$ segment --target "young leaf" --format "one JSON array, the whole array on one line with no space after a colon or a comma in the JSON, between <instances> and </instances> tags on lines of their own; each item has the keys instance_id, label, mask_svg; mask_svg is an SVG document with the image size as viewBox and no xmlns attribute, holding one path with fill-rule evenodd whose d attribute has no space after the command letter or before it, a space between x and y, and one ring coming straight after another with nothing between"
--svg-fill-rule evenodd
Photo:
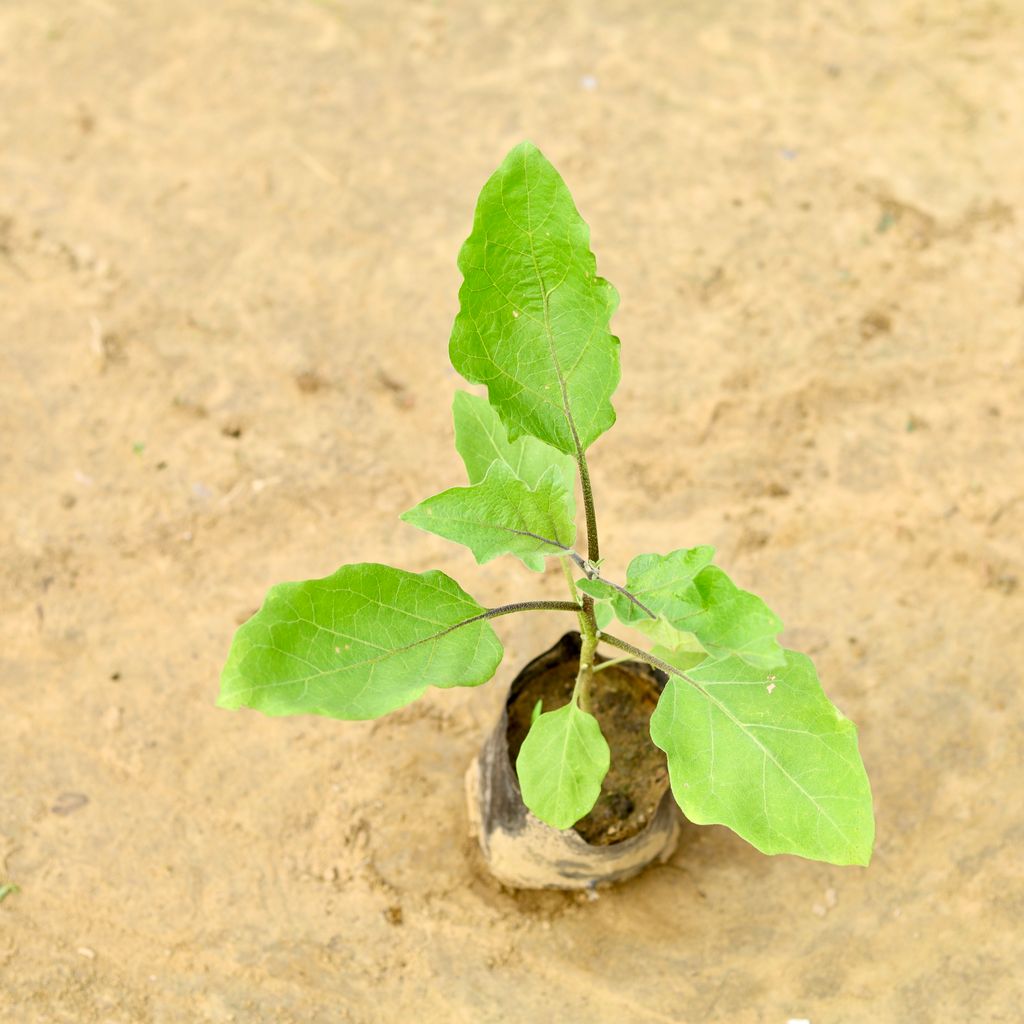
<instances>
[{"instance_id":1,"label":"young leaf","mask_svg":"<svg viewBox=\"0 0 1024 1024\"><path fill-rule=\"evenodd\" d=\"M524 803L535 816L556 829L568 829L589 812L597 801L602 783L610 765L610 751L595 717L579 708L574 699L568 704L554 711L541 714L532 725L516 759L516 769Z\"/></svg>"},{"instance_id":2,"label":"young leaf","mask_svg":"<svg viewBox=\"0 0 1024 1024\"><path fill-rule=\"evenodd\" d=\"M826 699L809 657L786 650L784 665L766 672L735 657L706 663L685 673L686 679L671 676L651 720L651 735L656 745L667 753L672 792L688 818L697 824L724 824L766 854L788 853L837 864L868 864L875 831L870 788L858 751L855 726Z\"/></svg>"},{"instance_id":3,"label":"young leaf","mask_svg":"<svg viewBox=\"0 0 1024 1024\"><path fill-rule=\"evenodd\" d=\"M468 381L487 385L489 400L505 423L511 441L527 433L563 452L578 455L615 422L610 398L619 380L618 341L607 328L619 298L613 286L596 275L596 261L589 248L589 230L576 209L568 189L559 174L534 145L525 142L513 149L482 189L476 208L472 233L463 246L457 262L465 278L450 344L451 363Z\"/></svg>"},{"instance_id":4,"label":"young leaf","mask_svg":"<svg viewBox=\"0 0 1024 1024\"><path fill-rule=\"evenodd\" d=\"M479 564L506 553L516 555L532 570L543 571L545 557L563 554L570 549L575 537L574 502L557 467L552 466L542 474L533 491L503 463L495 461L481 483L465 488L452 488L430 498L401 515L401 519L424 530L463 544L471 549Z\"/></svg>"},{"instance_id":5,"label":"young leaf","mask_svg":"<svg viewBox=\"0 0 1024 1024\"><path fill-rule=\"evenodd\" d=\"M345 719L374 719L419 698L430 684L441 687L480 685L492 677L504 652L481 607L454 580L437 570L416 574L379 564L365 563L345 566L326 578L272 586L260 610L236 632L221 680L219 706L227 708L251 707L269 715L316 714Z\"/></svg>"},{"instance_id":6,"label":"young leaf","mask_svg":"<svg viewBox=\"0 0 1024 1024\"><path fill-rule=\"evenodd\" d=\"M614 619L614 614L611 605L603 602L596 602L594 605L594 611L595 621L599 630L603 630L607 628Z\"/></svg>"},{"instance_id":7,"label":"young leaf","mask_svg":"<svg viewBox=\"0 0 1024 1024\"><path fill-rule=\"evenodd\" d=\"M636 556L628 565L626 587L655 612L664 612L670 619L690 614L700 600L694 590L694 578L711 563L716 550L711 546L703 545L694 548L674 550L667 555L647 554ZM616 598L623 603L622 611L626 616L641 617L645 614L619 593Z\"/></svg>"},{"instance_id":8,"label":"young leaf","mask_svg":"<svg viewBox=\"0 0 1024 1024\"><path fill-rule=\"evenodd\" d=\"M628 568L625 588L637 600L633 600L600 579L580 581L577 587L597 600L610 602L619 621L637 628L662 645L666 644L664 636L656 635L658 617L662 617L675 629L696 637L713 660L735 655L751 664L766 668L781 664L783 659L782 649L775 639L783 624L759 597L737 587L722 570L709 564L714 554L712 546L676 550L668 555L646 554L633 559Z\"/></svg>"},{"instance_id":9,"label":"young leaf","mask_svg":"<svg viewBox=\"0 0 1024 1024\"><path fill-rule=\"evenodd\" d=\"M686 670L708 660L709 652L701 643L695 634L680 630L669 622L663 614L654 619L640 620L634 625L655 644L651 653L679 669Z\"/></svg>"},{"instance_id":10,"label":"young leaf","mask_svg":"<svg viewBox=\"0 0 1024 1024\"><path fill-rule=\"evenodd\" d=\"M517 478L533 490L543 476L553 465L557 468L573 504L570 510L571 518L575 515L574 495L576 464L573 458L532 437L525 435L512 442L508 440L506 428L487 399L462 391L456 391L452 408L455 431L455 445L465 465L470 484L476 484L483 480L493 463L500 462Z\"/></svg>"}]
</instances>

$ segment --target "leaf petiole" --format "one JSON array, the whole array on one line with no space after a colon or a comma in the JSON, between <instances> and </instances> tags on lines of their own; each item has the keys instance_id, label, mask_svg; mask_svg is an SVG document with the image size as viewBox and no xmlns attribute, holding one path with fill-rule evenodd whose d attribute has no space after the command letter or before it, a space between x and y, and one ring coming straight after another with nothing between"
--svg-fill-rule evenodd
<instances>
[{"instance_id":1,"label":"leaf petiole","mask_svg":"<svg viewBox=\"0 0 1024 1024\"><path fill-rule=\"evenodd\" d=\"M598 577L600 581L623 595L633 604L652 619L656 619L657 615L624 586L617 584L603 577Z\"/></svg>"},{"instance_id":2,"label":"leaf petiole","mask_svg":"<svg viewBox=\"0 0 1024 1024\"><path fill-rule=\"evenodd\" d=\"M624 656L606 660L594 666L593 671L595 674L602 671L636 659L631 655L624 655Z\"/></svg>"},{"instance_id":3,"label":"leaf petiole","mask_svg":"<svg viewBox=\"0 0 1024 1024\"><path fill-rule=\"evenodd\" d=\"M630 658L641 660L668 674L677 676L694 686L703 691L702 687L681 670L667 662L621 639L602 632L600 636L600 641L627 652ZM630 659L615 659L616 662Z\"/></svg>"},{"instance_id":4,"label":"leaf petiole","mask_svg":"<svg viewBox=\"0 0 1024 1024\"><path fill-rule=\"evenodd\" d=\"M489 609L479 616L466 620L458 625L463 625L473 621L493 618L522 611L541 611L545 610L579 612L579 605L574 603L562 601L537 600L533 601L518 602Z\"/></svg>"},{"instance_id":5,"label":"leaf petiole","mask_svg":"<svg viewBox=\"0 0 1024 1024\"><path fill-rule=\"evenodd\" d=\"M571 556L563 556L560 560L567 585L573 600L579 609L582 605L569 562Z\"/></svg>"}]
</instances>

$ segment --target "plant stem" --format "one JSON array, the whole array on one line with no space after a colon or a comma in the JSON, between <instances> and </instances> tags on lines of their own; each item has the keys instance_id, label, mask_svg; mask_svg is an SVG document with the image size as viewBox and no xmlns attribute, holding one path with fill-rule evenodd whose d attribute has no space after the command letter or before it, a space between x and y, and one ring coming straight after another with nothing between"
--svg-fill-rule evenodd
<instances>
[{"instance_id":1,"label":"plant stem","mask_svg":"<svg viewBox=\"0 0 1024 1024\"><path fill-rule=\"evenodd\" d=\"M562 556L560 560L565 578L571 595L574 602L580 607L580 601L570 565L570 561L568 556Z\"/></svg>"},{"instance_id":2,"label":"plant stem","mask_svg":"<svg viewBox=\"0 0 1024 1024\"><path fill-rule=\"evenodd\" d=\"M669 675L674 675L695 686L703 692L703 688L684 672L667 662L625 641L603 632L600 637L601 641L626 652L635 659L643 661L664 672Z\"/></svg>"},{"instance_id":3,"label":"plant stem","mask_svg":"<svg viewBox=\"0 0 1024 1024\"><path fill-rule=\"evenodd\" d=\"M584 452L577 442L576 456L584 505L587 529L588 560L596 564L600 559L599 544L593 495L588 466Z\"/></svg>"},{"instance_id":4,"label":"plant stem","mask_svg":"<svg viewBox=\"0 0 1024 1024\"><path fill-rule=\"evenodd\" d=\"M609 668L625 663L634 659L632 655L624 655L624 656L606 660L594 666L593 671L595 674Z\"/></svg>"},{"instance_id":5,"label":"plant stem","mask_svg":"<svg viewBox=\"0 0 1024 1024\"><path fill-rule=\"evenodd\" d=\"M656 619L657 615L626 588L609 580L601 576L600 581L606 584L623 595L650 618Z\"/></svg>"},{"instance_id":6,"label":"plant stem","mask_svg":"<svg viewBox=\"0 0 1024 1024\"><path fill-rule=\"evenodd\" d=\"M490 609L477 616L458 624L459 626L483 619L488 619L523 611L542 611L546 610L580 612L580 604L560 601L536 600L514 603Z\"/></svg>"},{"instance_id":7,"label":"plant stem","mask_svg":"<svg viewBox=\"0 0 1024 1024\"><path fill-rule=\"evenodd\" d=\"M593 663L599 636L593 612L593 602L585 596L584 606L579 613L582 640L579 667L572 698L577 701L581 710L589 713L592 707L591 696L591 688L594 668Z\"/></svg>"},{"instance_id":8,"label":"plant stem","mask_svg":"<svg viewBox=\"0 0 1024 1024\"><path fill-rule=\"evenodd\" d=\"M593 664L598 640L600 636L595 616L593 599L584 593L579 610L579 619L582 639L579 668L573 694L581 710L589 713L591 709L591 686L593 679ZM588 561L596 566L600 559L600 553L593 494L586 457L575 430L575 425L571 423L576 449L576 456L584 505L587 528ZM573 597L579 598L567 564L563 562Z\"/></svg>"},{"instance_id":9,"label":"plant stem","mask_svg":"<svg viewBox=\"0 0 1024 1024\"><path fill-rule=\"evenodd\" d=\"M570 592L576 602L579 615L581 638L580 662L572 699L577 700L581 709L589 712L591 707L590 691L594 670L594 657L599 637L592 599L585 594L581 600L574 581L569 558L565 557L560 559Z\"/></svg>"},{"instance_id":10,"label":"plant stem","mask_svg":"<svg viewBox=\"0 0 1024 1024\"><path fill-rule=\"evenodd\" d=\"M463 627L477 622L523 611L564 611L580 613L580 604L561 601L537 600L533 601L518 602L485 610L481 613L449 626L427 639L433 640L437 639Z\"/></svg>"}]
</instances>

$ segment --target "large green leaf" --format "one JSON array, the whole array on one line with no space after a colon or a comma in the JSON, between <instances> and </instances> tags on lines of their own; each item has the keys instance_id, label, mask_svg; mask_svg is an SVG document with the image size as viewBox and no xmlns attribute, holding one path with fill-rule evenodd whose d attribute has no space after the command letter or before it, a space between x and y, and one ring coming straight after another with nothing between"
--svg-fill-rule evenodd
<instances>
[{"instance_id":1,"label":"large green leaf","mask_svg":"<svg viewBox=\"0 0 1024 1024\"><path fill-rule=\"evenodd\" d=\"M837 864L868 864L875 833L870 788L858 751L855 726L825 698L810 658L786 650L784 664L771 670L755 667L736 657L705 663L669 680L651 720L651 738L667 755L673 794L688 818L697 824L725 824L765 854L789 853Z\"/></svg>"},{"instance_id":2,"label":"large green leaf","mask_svg":"<svg viewBox=\"0 0 1024 1024\"><path fill-rule=\"evenodd\" d=\"M516 759L516 769L524 802L531 812L543 821L558 829L570 828L593 808L610 765L610 751L595 717L579 708L574 698L570 703L554 711L540 714L533 723Z\"/></svg>"},{"instance_id":3,"label":"large green leaf","mask_svg":"<svg viewBox=\"0 0 1024 1024\"><path fill-rule=\"evenodd\" d=\"M284 583L271 588L260 610L236 632L222 677L219 705L227 708L252 707L269 715L316 714L345 719L373 719L412 702L431 685L442 687L480 685L492 677L504 652L481 607L454 580L437 570L416 574L379 564L365 563L345 566L329 577L297 583Z\"/></svg>"},{"instance_id":4,"label":"large green leaf","mask_svg":"<svg viewBox=\"0 0 1024 1024\"><path fill-rule=\"evenodd\" d=\"M712 546L673 551L669 555L647 554L635 557L628 567L625 588L635 600L600 579L579 581L579 588L597 600L610 602L618 620L645 633L658 643L665 645L662 619L681 632L696 637L713 660L735 655L753 665L769 667L783 663L782 649L776 638L782 627L781 621L759 597L737 587L721 569L709 564L714 554Z\"/></svg>"},{"instance_id":5,"label":"large green leaf","mask_svg":"<svg viewBox=\"0 0 1024 1024\"><path fill-rule=\"evenodd\" d=\"M543 571L545 557L565 554L575 540L574 502L558 467L552 465L541 475L535 490L529 487L503 462L495 461L481 482L465 488L453 488L427 499L401 516L402 520L430 532L468 546L480 564L506 553L516 555L531 569Z\"/></svg>"},{"instance_id":6,"label":"large green leaf","mask_svg":"<svg viewBox=\"0 0 1024 1024\"><path fill-rule=\"evenodd\" d=\"M489 402L485 398L462 391L456 391L452 406L456 447L465 464L470 484L480 483L495 462L501 463L517 478L531 488L535 488L544 474L554 465L565 483L570 502L569 516L575 515L574 495L576 464L573 458L526 434L515 441L509 441L506 428Z\"/></svg>"},{"instance_id":7,"label":"large green leaf","mask_svg":"<svg viewBox=\"0 0 1024 1024\"><path fill-rule=\"evenodd\" d=\"M467 380L487 386L489 399L507 426L510 440L527 433L564 452L578 455L615 422L610 398L619 380L618 341L607 328L619 298L612 285L597 276L595 259L589 248L589 233L561 176L536 147L526 141L512 150L483 188L476 207L473 230L460 252L458 264L465 278L459 294L460 306L449 345L452 364Z\"/></svg>"}]
</instances>

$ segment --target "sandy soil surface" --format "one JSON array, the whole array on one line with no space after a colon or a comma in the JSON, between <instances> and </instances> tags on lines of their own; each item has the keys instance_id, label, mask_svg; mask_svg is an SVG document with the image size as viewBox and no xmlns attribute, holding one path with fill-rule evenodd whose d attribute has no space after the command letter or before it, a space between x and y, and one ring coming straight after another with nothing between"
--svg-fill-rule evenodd
<instances>
[{"instance_id":1,"label":"sandy soil surface","mask_svg":"<svg viewBox=\"0 0 1024 1024\"><path fill-rule=\"evenodd\" d=\"M15 1022L657 1022L979 1022L1019 1020L1024 902L1022 731L1024 464L1024 7L1019 3L710 3L352 3L327 0L8 1L0 9L0 686L0 882L20 886L0 903L0 1020ZM463 476L451 443L446 345L459 279L454 263L479 187L510 146L531 137L563 171L591 228L601 271L622 291L623 382L615 399L620 422L591 455L606 555L619 574L632 553L712 542L724 567L783 615L789 643L814 655L829 693L858 724L877 799L878 853L867 871L761 856L723 828L691 829L671 862L595 899L504 891L485 875L467 831L462 779L517 668L564 632L562 617L499 621L508 654L497 685L442 693L376 724L274 719L216 710L217 675L232 633L274 581L326 574L344 561L371 560L449 571L483 602L561 595L561 579L532 577L503 560L477 570L467 552L398 523L397 513Z\"/></svg>"}]
</instances>

